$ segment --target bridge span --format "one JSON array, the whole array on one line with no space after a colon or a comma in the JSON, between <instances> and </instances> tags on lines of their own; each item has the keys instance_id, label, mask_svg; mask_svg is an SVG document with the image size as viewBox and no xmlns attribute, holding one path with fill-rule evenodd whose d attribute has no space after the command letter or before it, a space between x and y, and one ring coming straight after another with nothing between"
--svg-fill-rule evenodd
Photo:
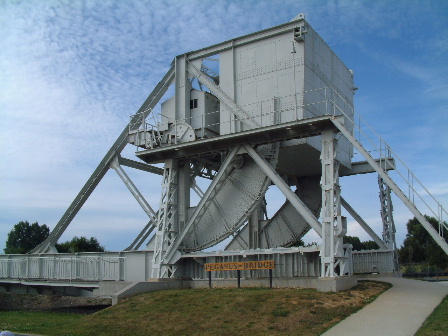
<instances>
[{"instance_id":1,"label":"bridge span","mask_svg":"<svg viewBox=\"0 0 448 336\"><path fill-rule=\"evenodd\" d=\"M140 284L154 282L150 280L153 256L153 250L137 251L70 253L11 255L0 255L0 291L42 294L58 294L94 297L114 297L125 289ZM199 252L182 256L180 266L185 270L182 288L204 287L208 285L208 274L203 268L204 263L250 261L274 260L276 265L273 272L274 284L280 288L284 285L295 286L318 287L316 280L320 277L320 269L319 246L281 248L235 251ZM389 250L351 251L351 246L346 246L346 255L351 266L348 273L394 272ZM261 286L269 278L268 270L242 270L241 278L249 284L258 281ZM236 277L236 271L222 271L213 273L214 284L218 286L220 281L231 287ZM147 291L146 287L140 291Z\"/></svg>"}]
</instances>

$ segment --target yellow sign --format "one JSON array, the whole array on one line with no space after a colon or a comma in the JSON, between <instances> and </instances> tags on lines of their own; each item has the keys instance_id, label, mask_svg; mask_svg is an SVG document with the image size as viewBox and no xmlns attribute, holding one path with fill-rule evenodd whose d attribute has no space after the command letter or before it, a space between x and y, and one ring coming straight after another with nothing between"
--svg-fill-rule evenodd
<instances>
[{"instance_id":1,"label":"yellow sign","mask_svg":"<svg viewBox=\"0 0 448 336\"><path fill-rule=\"evenodd\" d=\"M204 264L205 271L224 271L243 270L266 269L275 269L275 260L268 260L266 261L258 261L236 262L214 263L210 263Z\"/></svg>"}]
</instances>

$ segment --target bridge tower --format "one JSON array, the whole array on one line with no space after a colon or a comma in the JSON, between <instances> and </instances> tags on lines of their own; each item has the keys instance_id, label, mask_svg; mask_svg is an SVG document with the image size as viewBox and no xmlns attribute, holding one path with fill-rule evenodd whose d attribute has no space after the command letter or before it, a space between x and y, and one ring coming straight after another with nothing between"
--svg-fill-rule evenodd
<instances>
[{"instance_id":1,"label":"bridge tower","mask_svg":"<svg viewBox=\"0 0 448 336\"><path fill-rule=\"evenodd\" d=\"M397 271L395 233L392 214L391 191L408 207L447 253L448 245L436 230L430 225L409 196L404 194L387 172L396 168L396 162L388 147L380 147L378 158L373 156L354 135L359 126L355 121L353 98L355 88L353 74L300 14L290 22L175 57L170 68L123 131L46 240L32 252L37 253L49 252L110 167L115 170L147 214L148 221L138 236L125 250L131 251L143 248L154 253L150 262L152 278L183 278L186 273L182 258L194 255L225 241L226 246L220 255L289 247L300 240L308 231L313 230L323 239L320 246L320 277L333 278L349 275L353 271L350 247L342 243L347 231L347 220L342 214L342 208L349 213L384 251L389 251L391 270ZM384 230L382 237L376 234L342 196L344 192L339 185L339 177L376 172L379 177L381 212ZM124 171L123 165L161 176L162 191L158 210L153 210ZM270 219L266 212L266 192L270 186L276 186L287 200ZM121 157L125 145L136 145L136 160ZM174 96L162 99L170 86L174 87ZM194 191L199 197L199 203L192 204L191 195ZM354 149L364 158L360 161L354 160ZM208 180L203 191L197 179ZM154 165L163 163L163 169Z\"/></svg>"}]
</instances>

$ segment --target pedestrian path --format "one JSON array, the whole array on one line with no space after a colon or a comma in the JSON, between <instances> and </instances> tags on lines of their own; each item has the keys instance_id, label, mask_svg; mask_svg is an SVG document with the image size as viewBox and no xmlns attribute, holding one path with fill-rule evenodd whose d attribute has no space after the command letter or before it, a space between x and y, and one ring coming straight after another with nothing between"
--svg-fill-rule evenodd
<instances>
[{"instance_id":1,"label":"pedestrian path","mask_svg":"<svg viewBox=\"0 0 448 336\"><path fill-rule=\"evenodd\" d=\"M375 336L380 335L411 336L415 334L426 319L439 304L448 293L448 286L440 283L406 279L402 278L375 278L374 280L388 282L394 286L382 294L373 302L354 314L345 319L322 335L323 336Z\"/></svg>"}]
</instances>

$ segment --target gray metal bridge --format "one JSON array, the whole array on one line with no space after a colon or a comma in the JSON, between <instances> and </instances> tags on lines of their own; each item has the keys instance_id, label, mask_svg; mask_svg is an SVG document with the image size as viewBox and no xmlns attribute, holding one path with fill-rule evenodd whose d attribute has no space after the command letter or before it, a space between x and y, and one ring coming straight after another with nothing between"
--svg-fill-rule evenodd
<instances>
[{"instance_id":1,"label":"gray metal bridge","mask_svg":"<svg viewBox=\"0 0 448 336\"><path fill-rule=\"evenodd\" d=\"M278 278L320 278L342 283L354 272L397 272L397 261L391 192L404 203L447 254L448 246L441 234L447 212L410 171L392 150L354 110L353 97L354 91L353 74L304 19L303 14L285 24L177 56L168 71L124 129L46 240L27 256L9 255L0 257L0 279L3 284L38 282L91 283L92 290L105 282L136 282L151 279L204 279L203 263L213 261L273 258L278 266L275 271ZM148 221L133 242L121 252L94 254L56 254L54 246L109 169L114 169L148 216ZM378 235L344 198L339 183L340 177L377 173L383 231ZM152 208L122 167L128 167L161 176L162 191L158 210ZM379 245L381 250L354 252L342 242L347 230L347 220L342 214L343 207ZM271 218L267 217L265 193L271 185L277 187L287 200ZM308 248L290 247L312 229L321 237L321 245ZM136 146L136 160L121 157L122 150L129 144ZM433 215L439 220L440 228L432 228L423 214ZM267 275L259 270L244 273L245 278L263 278ZM224 240L229 241L224 251L205 252ZM199 204L191 204L191 192L200 197ZM223 279L236 275L222 272L214 276ZM202 191L197 182L200 178L209 186ZM169 86L174 86L174 97L166 97ZM155 167L156 163L164 163L164 168Z\"/></svg>"}]
</instances>

